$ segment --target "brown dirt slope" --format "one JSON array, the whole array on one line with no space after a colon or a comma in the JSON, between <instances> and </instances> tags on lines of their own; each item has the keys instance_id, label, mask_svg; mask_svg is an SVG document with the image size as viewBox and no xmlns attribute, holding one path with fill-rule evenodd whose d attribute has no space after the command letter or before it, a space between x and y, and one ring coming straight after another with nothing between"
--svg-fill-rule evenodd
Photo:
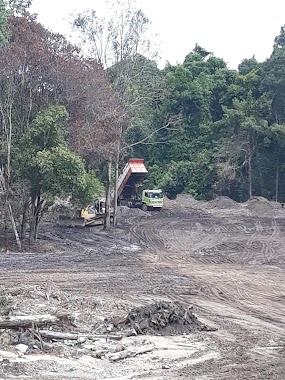
<instances>
[{"instance_id":1,"label":"brown dirt slope","mask_svg":"<svg viewBox=\"0 0 285 380\"><path fill-rule=\"evenodd\" d=\"M63 362L59 365L59 357L41 356L41 360L45 359L45 364L32 361L33 354L24 360L10 358L3 375L11 379L13 374L26 373L23 379L125 379L193 379L198 380L207 379L284 379L284 363L285 287L285 213L281 205L261 199L254 199L244 204L238 204L226 198L220 198L211 202L198 202L185 194L174 201L167 201L167 205L160 213L154 212L143 213L136 210L121 210L120 229L115 232L106 233L94 228L81 230L63 229L46 224L40 234L42 253L1 253L0 262L1 267L0 280L3 289L37 287L37 296L18 294L10 295L16 306L10 313L49 311L64 308L78 313L78 323L81 330L91 331L98 321L115 316L124 316L134 307L146 306L156 301L178 301L186 308L193 304L193 311L202 322L218 329L210 332L196 332L175 337L161 337L147 336L156 349L150 353L110 364L107 359L94 359L87 350L61 353ZM46 294L50 286L60 299L51 297L48 302ZM78 358L70 364L69 355L74 355ZM134 343L138 337L129 337Z\"/></svg>"}]
</instances>

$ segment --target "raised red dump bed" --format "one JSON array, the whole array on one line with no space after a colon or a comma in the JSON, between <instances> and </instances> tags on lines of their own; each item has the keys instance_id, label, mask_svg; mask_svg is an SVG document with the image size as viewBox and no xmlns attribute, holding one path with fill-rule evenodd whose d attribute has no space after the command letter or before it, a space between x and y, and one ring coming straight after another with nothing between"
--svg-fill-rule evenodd
<instances>
[{"instance_id":1,"label":"raised red dump bed","mask_svg":"<svg viewBox=\"0 0 285 380\"><path fill-rule=\"evenodd\" d=\"M145 178L148 172L144 164L144 159L129 159L128 163L126 164L122 173L118 180L118 197L122 196L128 198L135 195L136 190L136 186L142 182Z\"/></svg>"}]
</instances>

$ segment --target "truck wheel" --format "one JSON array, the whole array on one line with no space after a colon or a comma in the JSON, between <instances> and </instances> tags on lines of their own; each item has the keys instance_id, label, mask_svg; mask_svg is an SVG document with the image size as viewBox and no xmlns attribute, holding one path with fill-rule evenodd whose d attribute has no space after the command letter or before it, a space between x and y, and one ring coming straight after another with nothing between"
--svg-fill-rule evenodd
<instances>
[{"instance_id":1,"label":"truck wheel","mask_svg":"<svg viewBox=\"0 0 285 380\"><path fill-rule=\"evenodd\" d=\"M146 204L142 204L142 210L146 212L148 209L147 205Z\"/></svg>"}]
</instances>

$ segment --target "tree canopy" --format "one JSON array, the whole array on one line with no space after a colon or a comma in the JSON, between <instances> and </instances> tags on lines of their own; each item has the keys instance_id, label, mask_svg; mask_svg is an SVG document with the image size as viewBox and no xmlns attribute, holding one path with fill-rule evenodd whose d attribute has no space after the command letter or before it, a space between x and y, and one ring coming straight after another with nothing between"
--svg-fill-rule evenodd
<instances>
[{"instance_id":1,"label":"tree canopy","mask_svg":"<svg viewBox=\"0 0 285 380\"><path fill-rule=\"evenodd\" d=\"M151 145L140 147L134 146L132 154L146 157L151 173L147 186L162 187L168 196L172 197L181 192L188 192L201 199L209 199L218 195L227 195L238 201L243 201L254 195L259 195L272 199L284 201L285 197L281 190L284 185L284 168L285 90L285 61L284 26L275 40L271 57L261 64L255 57L244 59L240 64L237 71L229 69L224 61L197 44L181 64L169 65L160 73L160 80L164 81L166 90L160 102L151 106L147 114L152 115L151 130L159 128L166 117L173 116L179 117L181 122L177 128L159 133Z\"/></svg>"},{"instance_id":2,"label":"tree canopy","mask_svg":"<svg viewBox=\"0 0 285 380\"><path fill-rule=\"evenodd\" d=\"M25 238L25 227L28 219L30 226L30 240L36 239L39 221L48 203L56 196L72 195L72 201L80 207L84 206L102 192L102 186L94 175L96 167L92 166L93 174L86 172L87 163L72 151L85 155L89 152L96 153L104 139L108 147L109 131L107 127L108 113L111 113L109 84L102 68L92 60L83 59L78 48L70 44L63 36L50 32L27 14L16 16L12 12L7 20L8 36L7 41L2 48L0 58L0 185L0 195L3 213L3 222L7 224L7 217L11 220L16 236L19 235L17 225L21 225L21 237ZM30 4L15 2L9 5L23 5L23 9ZM101 155L108 154L106 150L101 150ZM21 11L17 8L17 14Z\"/></svg>"}]
</instances>

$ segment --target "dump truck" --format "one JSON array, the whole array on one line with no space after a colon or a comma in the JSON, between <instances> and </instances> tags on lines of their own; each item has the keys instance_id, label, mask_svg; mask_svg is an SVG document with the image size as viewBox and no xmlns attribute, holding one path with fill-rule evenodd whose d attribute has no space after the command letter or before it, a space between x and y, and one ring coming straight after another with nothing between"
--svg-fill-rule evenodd
<instances>
[{"instance_id":1,"label":"dump truck","mask_svg":"<svg viewBox=\"0 0 285 380\"><path fill-rule=\"evenodd\" d=\"M163 206L163 195L162 190L158 189L156 190L152 189L142 190L142 183L146 177L148 172L146 168L144 163L144 159L137 159L133 158L128 161L123 170L123 171L118 180L118 205L124 205L130 207L138 207L145 211L150 209L154 209L160 211Z\"/></svg>"},{"instance_id":2,"label":"dump truck","mask_svg":"<svg viewBox=\"0 0 285 380\"><path fill-rule=\"evenodd\" d=\"M142 182L146 177L148 172L145 166L143 159L129 159L128 163L125 166L121 175L118 180L118 197L117 199L118 205L124 205L130 207L138 207L145 211L152 209L160 211L163 205L163 195L162 190L158 189L156 190L152 189L142 190ZM96 202L81 210L77 210L71 214L59 214L59 225L65 227L79 227L103 225L105 217L106 209L105 198L101 198L94 201ZM113 211L111 208L111 221L113 217Z\"/></svg>"}]
</instances>

